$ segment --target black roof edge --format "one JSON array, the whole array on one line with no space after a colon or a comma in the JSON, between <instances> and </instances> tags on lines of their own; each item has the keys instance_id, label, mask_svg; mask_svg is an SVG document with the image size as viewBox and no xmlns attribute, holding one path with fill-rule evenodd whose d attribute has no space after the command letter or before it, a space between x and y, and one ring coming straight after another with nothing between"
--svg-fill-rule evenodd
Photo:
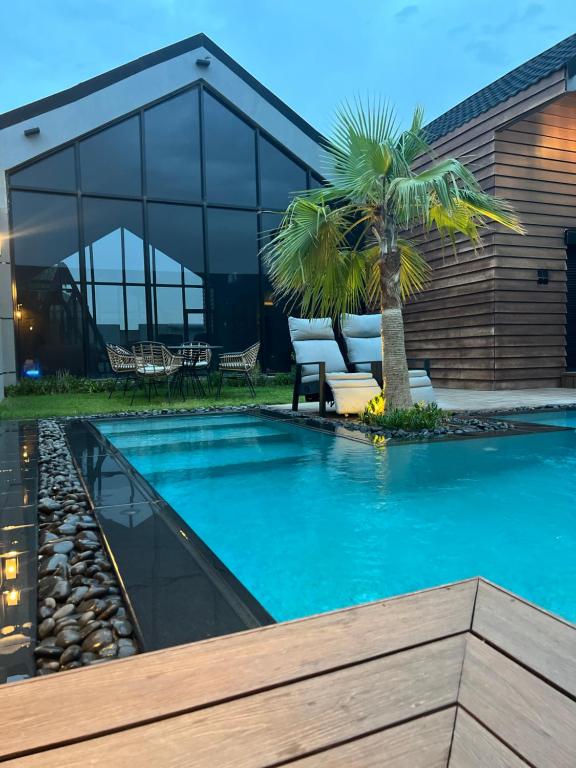
<instances>
[{"instance_id":1,"label":"black roof edge","mask_svg":"<svg viewBox=\"0 0 576 768\"><path fill-rule=\"evenodd\" d=\"M73 102L149 68L199 48L203 47L217 58L295 125L313 140L319 143L325 143L325 139L321 133L314 128L240 65L203 32L190 37L139 58L52 95L0 114L0 129L6 128Z\"/></svg>"}]
</instances>

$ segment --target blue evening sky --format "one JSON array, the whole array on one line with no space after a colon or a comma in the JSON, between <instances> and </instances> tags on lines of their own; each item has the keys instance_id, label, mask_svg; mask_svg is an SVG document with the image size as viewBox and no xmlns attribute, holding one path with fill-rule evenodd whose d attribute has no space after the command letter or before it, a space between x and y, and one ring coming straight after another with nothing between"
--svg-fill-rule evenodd
<instances>
[{"instance_id":1,"label":"blue evening sky","mask_svg":"<svg viewBox=\"0 0 576 768\"><path fill-rule=\"evenodd\" d=\"M0 66L0 113L45 96L196 33L205 32L243 66L319 130L328 133L335 106L346 97L380 95L396 105L400 117L405 120L416 103L423 104L429 120L518 65L576 31L576 2L570 0L288 0L71 0L0 0L0 25L2 29L2 62Z\"/></svg>"}]
</instances>

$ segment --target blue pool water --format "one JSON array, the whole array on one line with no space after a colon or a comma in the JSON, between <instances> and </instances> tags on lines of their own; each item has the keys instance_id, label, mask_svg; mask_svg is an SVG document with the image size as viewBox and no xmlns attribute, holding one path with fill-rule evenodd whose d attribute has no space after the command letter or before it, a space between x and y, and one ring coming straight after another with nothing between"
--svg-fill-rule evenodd
<instances>
[{"instance_id":1,"label":"blue pool water","mask_svg":"<svg viewBox=\"0 0 576 768\"><path fill-rule=\"evenodd\" d=\"M98 426L277 620L289 619L480 575L575 622L576 618L576 432L569 431L422 444L409 444L377 449L366 444L251 415L226 415L99 422Z\"/></svg>"},{"instance_id":2,"label":"blue pool water","mask_svg":"<svg viewBox=\"0 0 576 768\"><path fill-rule=\"evenodd\" d=\"M576 428L576 410L549 410L522 414L509 415L508 419L514 421L528 422L538 424L563 427Z\"/></svg>"}]
</instances>

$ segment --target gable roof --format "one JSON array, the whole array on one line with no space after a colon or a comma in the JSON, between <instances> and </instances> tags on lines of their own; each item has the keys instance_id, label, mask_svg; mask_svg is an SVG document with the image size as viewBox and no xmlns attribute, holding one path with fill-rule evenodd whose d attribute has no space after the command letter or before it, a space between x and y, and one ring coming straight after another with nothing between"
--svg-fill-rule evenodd
<instances>
[{"instance_id":1,"label":"gable roof","mask_svg":"<svg viewBox=\"0 0 576 768\"><path fill-rule=\"evenodd\" d=\"M200 33L151 53L57 93L4 113L0 115L0 130L75 101L147 69L197 49L203 48L208 51L252 88L290 121L316 142L324 141L323 136L306 121L242 67L204 33Z\"/></svg>"},{"instance_id":2,"label":"gable roof","mask_svg":"<svg viewBox=\"0 0 576 768\"><path fill-rule=\"evenodd\" d=\"M428 124L425 129L428 141L433 142L485 112L536 83L556 71L570 65L576 58L576 33L523 64L461 102Z\"/></svg>"}]
</instances>

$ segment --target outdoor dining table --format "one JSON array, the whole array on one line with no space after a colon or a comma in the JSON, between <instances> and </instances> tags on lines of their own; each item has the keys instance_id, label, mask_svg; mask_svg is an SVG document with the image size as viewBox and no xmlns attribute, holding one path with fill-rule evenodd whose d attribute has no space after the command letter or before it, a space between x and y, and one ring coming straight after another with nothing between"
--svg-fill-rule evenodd
<instances>
[{"instance_id":1,"label":"outdoor dining table","mask_svg":"<svg viewBox=\"0 0 576 768\"><path fill-rule=\"evenodd\" d=\"M184 370L188 370L193 379L192 383L193 391L196 384L197 384L203 397L205 393L199 378L195 373L196 365L198 361L198 357L192 356L186 359L180 367L179 371L180 377L180 385L183 398ZM223 345L213 345L205 343L197 343L192 342L188 343L182 343L178 345L167 345L167 347L172 353L176 355L184 350L204 350L208 349L214 351L222 349ZM210 391L210 384L208 381L208 388Z\"/></svg>"}]
</instances>

